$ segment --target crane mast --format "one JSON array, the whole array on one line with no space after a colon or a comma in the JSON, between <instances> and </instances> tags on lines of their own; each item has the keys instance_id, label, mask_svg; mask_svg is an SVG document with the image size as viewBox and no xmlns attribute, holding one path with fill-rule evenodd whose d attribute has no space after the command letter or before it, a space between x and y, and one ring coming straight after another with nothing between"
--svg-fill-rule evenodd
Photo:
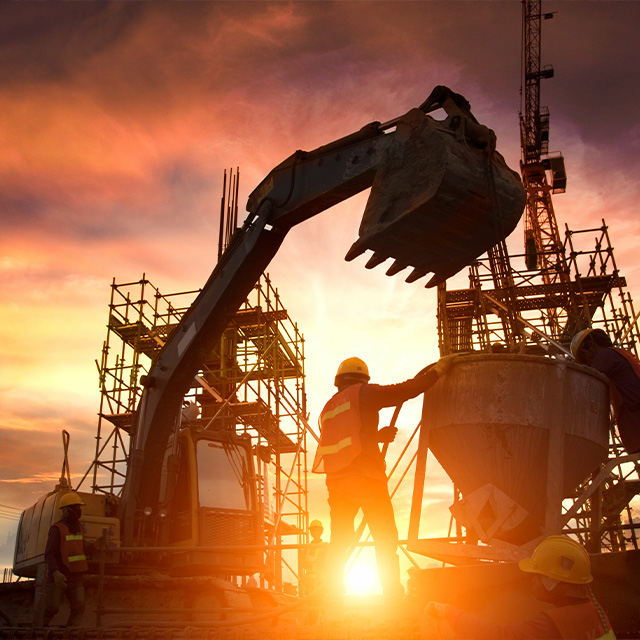
<instances>
[{"instance_id":1,"label":"crane mast","mask_svg":"<svg viewBox=\"0 0 640 640\"><path fill-rule=\"evenodd\" d=\"M540 106L540 81L554 76L552 65L541 67L541 20L553 18L553 13L541 13L541 0L523 0L523 58L522 83L524 109L520 114L521 145L522 149L521 172L524 185L527 192L527 203L525 217L525 246L527 267L531 270L539 269L545 284L570 281L569 271L553 207L551 194L564 192L566 185L566 174L564 168L564 160L561 154L549 155L549 109ZM554 314L550 309L547 320L553 334L558 335L560 328ZM551 183L547 178L547 172L551 172Z\"/></svg>"},{"instance_id":2,"label":"crane mast","mask_svg":"<svg viewBox=\"0 0 640 640\"><path fill-rule=\"evenodd\" d=\"M455 353L488 354L521 354L572 359L569 348L573 336L585 327L601 328L609 334L616 345L636 353L640 337L637 312L615 259L608 228L603 218L601 225L575 230L566 225L561 239L552 201L552 194L565 192L566 176L562 154L549 152L549 109L540 106L541 80L553 77L553 67L541 65L541 20L552 18L554 13L541 11L541 0L522 0L522 78L519 120L521 141L521 174L527 197L524 226L525 250L523 254L509 253L503 239L469 267L467 288L449 289L446 282L438 286L438 336L441 355ZM602 473L593 487L588 479L582 488L601 492L592 505L583 498L577 500L563 526L563 532L576 535L591 553L640 548L640 541L630 500L638 492L635 478L618 461L623 450L613 418L610 426L609 461L610 474ZM427 449L424 445L417 457L417 468L425 469ZM419 524L419 510L412 509L413 532ZM456 544L460 540L464 526L456 522ZM627 492L623 500L615 502L614 491ZM585 234L596 240L592 250L587 246Z\"/></svg>"}]
</instances>

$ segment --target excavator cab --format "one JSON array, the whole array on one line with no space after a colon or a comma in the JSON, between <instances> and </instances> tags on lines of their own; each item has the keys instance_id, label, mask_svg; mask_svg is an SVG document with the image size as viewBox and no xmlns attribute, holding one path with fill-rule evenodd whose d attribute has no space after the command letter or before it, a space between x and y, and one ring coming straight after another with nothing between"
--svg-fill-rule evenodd
<instances>
[{"instance_id":1,"label":"excavator cab","mask_svg":"<svg viewBox=\"0 0 640 640\"><path fill-rule=\"evenodd\" d=\"M185 427L178 435L178 454L167 454L166 462L167 476L163 484L164 506L167 527L165 534L169 546L215 548L238 545L256 546L263 543L262 519L258 501L250 436L238 435L230 430L206 431L194 431ZM260 571L263 567L262 556L258 551L245 553L226 552L222 549L171 553L171 565L174 570L236 575L247 575Z\"/></svg>"}]
</instances>

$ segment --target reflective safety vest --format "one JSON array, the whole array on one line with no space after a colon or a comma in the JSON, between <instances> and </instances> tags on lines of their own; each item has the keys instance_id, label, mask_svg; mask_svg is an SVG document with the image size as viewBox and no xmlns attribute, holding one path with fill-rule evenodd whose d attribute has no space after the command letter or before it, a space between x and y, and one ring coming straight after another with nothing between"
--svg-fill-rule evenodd
<instances>
[{"instance_id":1,"label":"reflective safety vest","mask_svg":"<svg viewBox=\"0 0 640 640\"><path fill-rule=\"evenodd\" d=\"M69 571L73 573L80 573L88 571L88 566L84 546L84 538L82 530L78 533L72 533L67 525L63 522L56 522L53 526L57 527L60 533L60 549L62 562Z\"/></svg>"},{"instance_id":2,"label":"reflective safety vest","mask_svg":"<svg viewBox=\"0 0 640 640\"><path fill-rule=\"evenodd\" d=\"M360 437L361 423L359 401L359 395L362 384L353 384L333 396L326 404L319 418L320 428L320 439L312 468L314 473L333 473L341 470L348 466L361 452L361 444Z\"/></svg>"},{"instance_id":3,"label":"reflective safety vest","mask_svg":"<svg viewBox=\"0 0 640 640\"><path fill-rule=\"evenodd\" d=\"M326 572L326 558L328 551L328 543L324 542L312 543L311 547L307 548L303 556L304 576L306 580L309 584L306 586L313 586L321 578L323 578Z\"/></svg>"},{"instance_id":4,"label":"reflective safety vest","mask_svg":"<svg viewBox=\"0 0 640 640\"><path fill-rule=\"evenodd\" d=\"M328 550L328 543L324 542L312 543L312 546L306 550L304 563L307 570L307 575L315 577L323 572L323 563Z\"/></svg>"},{"instance_id":5,"label":"reflective safety vest","mask_svg":"<svg viewBox=\"0 0 640 640\"><path fill-rule=\"evenodd\" d=\"M583 603L544 611L544 615L549 616L560 632L563 639L572 640L617 640L605 613L596 603L591 601Z\"/></svg>"}]
</instances>

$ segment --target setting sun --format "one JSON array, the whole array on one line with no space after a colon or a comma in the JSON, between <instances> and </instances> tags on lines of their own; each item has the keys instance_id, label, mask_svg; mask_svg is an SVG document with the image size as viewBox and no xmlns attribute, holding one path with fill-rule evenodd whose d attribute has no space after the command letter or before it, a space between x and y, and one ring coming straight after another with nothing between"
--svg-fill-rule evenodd
<instances>
[{"instance_id":1,"label":"setting sun","mask_svg":"<svg viewBox=\"0 0 640 640\"><path fill-rule=\"evenodd\" d=\"M345 579L345 587L347 595L367 595L380 594L382 591L378 580L375 561L372 553L372 558L364 557L364 553L348 570Z\"/></svg>"}]
</instances>

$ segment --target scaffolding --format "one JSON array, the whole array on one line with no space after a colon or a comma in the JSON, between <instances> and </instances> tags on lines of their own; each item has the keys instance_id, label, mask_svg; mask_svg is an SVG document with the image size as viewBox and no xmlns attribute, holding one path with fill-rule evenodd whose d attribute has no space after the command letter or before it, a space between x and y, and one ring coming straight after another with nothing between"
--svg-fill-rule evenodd
<instances>
[{"instance_id":1,"label":"scaffolding","mask_svg":"<svg viewBox=\"0 0 640 640\"><path fill-rule=\"evenodd\" d=\"M445 282L438 288L438 335L441 354L468 352L514 353L571 358L570 343L576 332L589 327L603 329L617 346L627 349L637 356L640 337L638 318L625 279L619 272L607 225L575 231L566 226L564 242L560 237L550 194L565 192L566 176L562 154L549 154L549 112L540 103L540 80L553 77L553 68L540 66L541 20L553 17L553 13L542 13L540 0L523 0L523 66L524 110L520 115L522 180L527 193L524 253L512 255L503 241L470 267L468 289L447 290ZM609 459L563 505L562 528L567 533L572 533L593 552L639 549L640 521L634 522L634 508L631 503L640 492L640 455L624 456L613 413L610 426Z\"/></svg>"},{"instance_id":2,"label":"scaffolding","mask_svg":"<svg viewBox=\"0 0 640 640\"><path fill-rule=\"evenodd\" d=\"M307 529L307 421L304 364L304 337L291 319L269 276L265 274L229 324L218 345L204 362L191 390L185 397L184 412L197 411L196 426L203 429L229 429L250 435L259 461L258 496L263 509L265 533L271 544L281 544L283 536L297 536L300 544ZM136 408L142 395L141 377L147 374L167 338L176 327L198 291L162 294L144 275L138 282L112 283L107 332L99 365L101 394L95 454L91 470L92 492L119 496L123 487L129 452L129 438ZM274 560L277 573L282 557Z\"/></svg>"},{"instance_id":3,"label":"scaffolding","mask_svg":"<svg viewBox=\"0 0 640 640\"><path fill-rule=\"evenodd\" d=\"M566 226L562 253L563 268L570 278L550 282L539 269L530 270L525 267L526 254L508 256L512 283L505 288L495 287L494 267L489 257L479 260L469 269L469 285L468 289L448 290L441 284L438 294L438 324L440 349L443 354L465 352L517 353L554 356L568 355L571 338L584 327L602 328L616 344L638 355L639 336L638 317L625 279L619 272L607 225L603 219L601 227L575 231ZM633 499L640 491L637 462L624 454L613 415L608 459L620 461L607 466L607 475L597 479L602 486L588 495L595 496L581 502L579 510L568 502L565 517L566 530L576 534L590 549L621 550L627 547L638 549L640 522L634 523ZM583 494L596 480L597 474L576 491L576 496ZM594 240L591 248L585 247L585 238Z\"/></svg>"},{"instance_id":4,"label":"scaffolding","mask_svg":"<svg viewBox=\"0 0 640 640\"><path fill-rule=\"evenodd\" d=\"M603 328L621 346L637 353L639 338L638 319L630 294L626 289L626 281L617 268L607 226L603 219L601 227L576 231L567 228L563 250L563 267L570 276L566 281L547 282L541 270L528 270L524 264L526 256L522 254L509 255L509 283L505 286L496 286L495 267L489 256L475 262L469 269L469 288L447 291L446 284L440 285L438 292L438 316L439 346L442 354L473 351L520 352L543 355L567 352L571 339L576 332L588 326ZM576 239L587 234L595 234L595 243L592 249L577 245ZM553 321L549 320L551 309Z\"/></svg>"},{"instance_id":5,"label":"scaffolding","mask_svg":"<svg viewBox=\"0 0 640 640\"><path fill-rule=\"evenodd\" d=\"M307 484L307 419L304 362L304 337L291 318L268 274L263 274L222 335L218 343L204 359L192 386L184 398L183 417L196 429L227 430L249 435L256 456L258 500L261 508L265 541L279 549L286 535L288 545L305 543L308 529ZM142 393L144 379L168 339L200 291L195 290L164 294L143 275L141 280L121 283L112 282L107 331L98 368L101 393L94 461L81 483L90 480L93 493L121 496L129 455L130 437ZM219 256L229 243L237 220L238 174L230 176L228 197L226 174L222 202ZM295 562L288 559L285 552L277 550L266 559L277 587L282 589L286 568L296 577Z\"/></svg>"}]
</instances>

